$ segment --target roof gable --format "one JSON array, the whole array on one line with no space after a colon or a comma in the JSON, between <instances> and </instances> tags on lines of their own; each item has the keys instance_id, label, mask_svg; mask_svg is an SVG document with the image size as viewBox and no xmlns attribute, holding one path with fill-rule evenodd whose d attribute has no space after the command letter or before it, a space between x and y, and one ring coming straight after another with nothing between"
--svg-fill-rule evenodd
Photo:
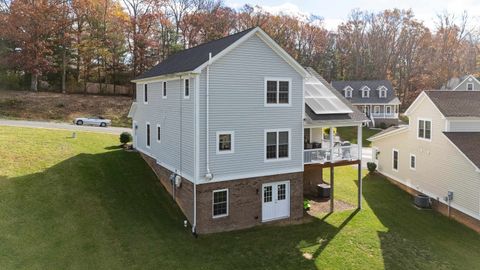
<instances>
[{"instance_id":1,"label":"roof gable","mask_svg":"<svg viewBox=\"0 0 480 270\"><path fill-rule=\"evenodd\" d=\"M216 40L182 51L168 58L133 80L133 82L138 82L143 81L157 77L161 77L181 73L200 73L207 65L216 61L255 34L273 50L279 55L299 73L304 77L309 76L305 69L284 50L260 28L256 27Z\"/></svg>"}]
</instances>

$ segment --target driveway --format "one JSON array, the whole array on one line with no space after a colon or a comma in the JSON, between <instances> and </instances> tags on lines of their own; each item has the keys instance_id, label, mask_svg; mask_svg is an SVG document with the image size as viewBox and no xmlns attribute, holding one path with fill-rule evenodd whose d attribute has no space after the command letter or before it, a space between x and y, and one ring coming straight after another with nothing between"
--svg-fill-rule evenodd
<instances>
[{"instance_id":1,"label":"driveway","mask_svg":"<svg viewBox=\"0 0 480 270\"><path fill-rule=\"evenodd\" d=\"M79 126L67 123L46 122L38 121L16 120L10 120L0 119L0 126L8 126L27 127L40 128L55 129L59 129L77 131L82 131L104 133L113 134L118 135L123 132L131 132L131 128L107 127L85 126Z\"/></svg>"}]
</instances>

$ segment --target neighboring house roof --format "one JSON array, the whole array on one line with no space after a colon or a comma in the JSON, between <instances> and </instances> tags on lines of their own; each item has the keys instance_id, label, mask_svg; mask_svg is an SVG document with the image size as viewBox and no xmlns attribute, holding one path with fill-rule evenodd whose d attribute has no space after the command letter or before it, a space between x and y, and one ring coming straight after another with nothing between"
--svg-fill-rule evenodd
<instances>
[{"instance_id":1,"label":"neighboring house roof","mask_svg":"<svg viewBox=\"0 0 480 270\"><path fill-rule=\"evenodd\" d=\"M342 113L332 114L334 113L326 114L316 114L306 103L305 109L305 113L311 120L316 121L348 121L361 122L368 121L368 118L354 106L345 98L339 92L311 67L307 67L306 70L312 77L316 79L321 83L337 97L339 101L346 105L351 111L351 113Z\"/></svg>"},{"instance_id":2,"label":"neighboring house roof","mask_svg":"<svg viewBox=\"0 0 480 270\"><path fill-rule=\"evenodd\" d=\"M207 64L212 63L246 40L256 34L261 39L298 72L303 76L307 76L306 70L284 50L259 27L250 28L250 29L209 42L179 52L171 56L136 78L131 82L142 82L154 79L157 77L162 77L170 75L175 75L187 73L199 73ZM210 52L212 57L210 60Z\"/></svg>"},{"instance_id":3,"label":"neighboring house roof","mask_svg":"<svg viewBox=\"0 0 480 270\"><path fill-rule=\"evenodd\" d=\"M383 130L376 134L368 138L367 139L367 140L372 141L383 138L401 131L405 131L408 130L408 125L403 125L399 126L392 126L384 130Z\"/></svg>"},{"instance_id":4,"label":"neighboring house roof","mask_svg":"<svg viewBox=\"0 0 480 270\"><path fill-rule=\"evenodd\" d=\"M432 90L428 91L423 91L430 99L445 117L480 117L480 91L445 91ZM412 106L414 105L412 102Z\"/></svg>"},{"instance_id":5,"label":"neighboring house roof","mask_svg":"<svg viewBox=\"0 0 480 270\"><path fill-rule=\"evenodd\" d=\"M448 80L446 84L444 84L441 88L441 90L457 90L457 88L464 84L467 80L467 79L471 79L469 82L477 83L477 85L480 85L480 81L474 76L471 74L467 75L466 75L459 77L453 77ZM459 90L463 90L462 89L459 89ZM463 89L464 90L466 90L467 89Z\"/></svg>"},{"instance_id":6,"label":"neighboring house roof","mask_svg":"<svg viewBox=\"0 0 480 270\"><path fill-rule=\"evenodd\" d=\"M477 168L480 168L480 132L443 132L446 136Z\"/></svg>"},{"instance_id":7,"label":"neighboring house roof","mask_svg":"<svg viewBox=\"0 0 480 270\"><path fill-rule=\"evenodd\" d=\"M353 104L385 104L387 103L395 105L400 104L399 100L396 96L392 84L387 80L366 80L362 81L332 81L332 86L344 97L344 88L350 87L353 89L352 94L352 98L347 99ZM383 86L387 88L387 94L386 98L380 98L378 89ZM362 93L361 89L367 86L370 90L370 94L368 98L362 98Z\"/></svg>"}]
</instances>

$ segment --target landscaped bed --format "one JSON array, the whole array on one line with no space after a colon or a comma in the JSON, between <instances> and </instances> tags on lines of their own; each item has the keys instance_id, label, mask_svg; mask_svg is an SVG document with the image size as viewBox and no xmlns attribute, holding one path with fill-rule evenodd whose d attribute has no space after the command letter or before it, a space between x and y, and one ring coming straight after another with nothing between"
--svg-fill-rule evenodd
<instances>
[{"instance_id":1,"label":"landscaped bed","mask_svg":"<svg viewBox=\"0 0 480 270\"><path fill-rule=\"evenodd\" d=\"M378 175L364 178L364 211L349 210L330 214L321 214L308 223L289 226L263 226L248 230L193 237L187 228L183 228L184 217L138 154L119 150L117 136L78 132L76 139L69 138L72 132L8 127L0 127L0 269L317 269L476 269L480 264L480 235L469 229L433 211L418 211L413 207L411 197ZM335 198L356 206L356 170L347 166L335 169Z\"/></svg>"}]
</instances>

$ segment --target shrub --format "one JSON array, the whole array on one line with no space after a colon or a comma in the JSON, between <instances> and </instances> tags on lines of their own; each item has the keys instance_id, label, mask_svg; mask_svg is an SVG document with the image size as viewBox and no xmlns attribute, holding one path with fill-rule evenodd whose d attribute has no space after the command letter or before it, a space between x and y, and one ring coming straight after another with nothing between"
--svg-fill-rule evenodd
<instances>
[{"instance_id":1,"label":"shrub","mask_svg":"<svg viewBox=\"0 0 480 270\"><path fill-rule=\"evenodd\" d=\"M370 173L374 173L376 171L377 165L373 162L368 162L367 165L368 170Z\"/></svg>"},{"instance_id":2,"label":"shrub","mask_svg":"<svg viewBox=\"0 0 480 270\"><path fill-rule=\"evenodd\" d=\"M120 134L120 142L124 145L132 141L132 135L128 132L124 132Z\"/></svg>"},{"instance_id":3,"label":"shrub","mask_svg":"<svg viewBox=\"0 0 480 270\"><path fill-rule=\"evenodd\" d=\"M379 124L379 127L382 129L386 129L387 128L387 124L383 122Z\"/></svg>"}]
</instances>

